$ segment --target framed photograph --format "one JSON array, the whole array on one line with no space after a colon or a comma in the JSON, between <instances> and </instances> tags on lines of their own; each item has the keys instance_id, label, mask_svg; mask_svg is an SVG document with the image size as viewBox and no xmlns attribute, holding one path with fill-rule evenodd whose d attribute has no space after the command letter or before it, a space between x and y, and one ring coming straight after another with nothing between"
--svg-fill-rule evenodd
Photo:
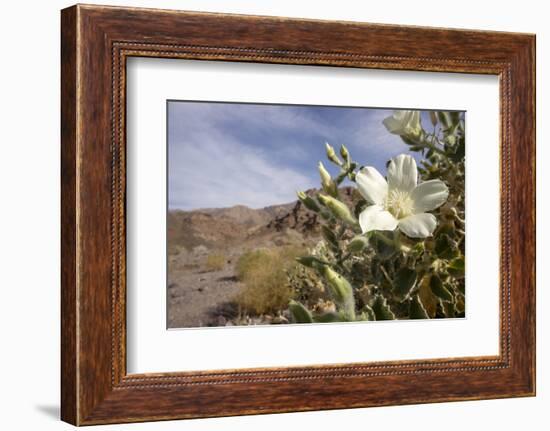
<instances>
[{"instance_id":1,"label":"framed photograph","mask_svg":"<svg viewBox=\"0 0 550 431\"><path fill-rule=\"evenodd\" d=\"M82 425L528 396L535 395L535 35L81 5L62 10L62 329L61 419L76 425Z\"/></svg>"}]
</instances>

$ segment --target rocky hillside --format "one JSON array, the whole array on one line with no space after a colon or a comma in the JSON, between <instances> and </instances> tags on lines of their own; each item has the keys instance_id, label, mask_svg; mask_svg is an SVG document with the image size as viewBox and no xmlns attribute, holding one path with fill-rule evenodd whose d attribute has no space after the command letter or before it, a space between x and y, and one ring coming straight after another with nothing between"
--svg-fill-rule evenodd
<instances>
[{"instance_id":1,"label":"rocky hillside","mask_svg":"<svg viewBox=\"0 0 550 431\"><path fill-rule=\"evenodd\" d=\"M276 205L258 209L254 209L241 205L226 208L204 209L189 211L174 210L168 213L168 242L170 252L183 248L189 251L198 246L204 246L210 249L225 249L233 246L260 245L264 243L276 244L282 241L283 243L307 241L318 237L320 232L320 226L317 214L305 208L299 200L285 204ZM340 190L341 198L347 202L351 201L352 189L347 187ZM318 191L312 189L306 193L313 194Z\"/></svg>"}]
</instances>

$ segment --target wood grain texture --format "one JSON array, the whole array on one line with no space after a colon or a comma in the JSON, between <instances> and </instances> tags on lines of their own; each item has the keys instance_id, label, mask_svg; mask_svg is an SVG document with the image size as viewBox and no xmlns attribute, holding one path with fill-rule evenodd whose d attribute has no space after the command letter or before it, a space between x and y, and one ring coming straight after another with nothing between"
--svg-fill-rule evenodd
<instances>
[{"instance_id":1,"label":"wood grain texture","mask_svg":"<svg viewBox=\"0 0 550 431\"><path fill-rule=\"evenodd\" d=\"M79 425L106 423L341 408L533 395L535 391L535 144L534 140L535 40L533 35L245 16L77 5L62 12L62 420ZM126 58L139 56L211 60L493 74L500 76L501 134L501 207L500 354L495 357L446 358L430 360L257 369L127 375L125 343L125 250Z\"/></svg>"},{"instance_id":2,"label":"wood grain texture","mask_svg":"<svg viewBox=\"0 0 550 431\"><path fill-rule=\"evenodd\" d=\"M77 210L76 199L76 67L77 60L76 39L77 30L76 23L76 8L72 8L62 13L61 32L61 186L61 253L62 257L61 276L62 289L61 294L61 312L62 316L61 337L61 418L72 423L77 423L77 376L78 372L77 357L77 332L76 265L76 214Z\"/></svg>"}]
</instances>

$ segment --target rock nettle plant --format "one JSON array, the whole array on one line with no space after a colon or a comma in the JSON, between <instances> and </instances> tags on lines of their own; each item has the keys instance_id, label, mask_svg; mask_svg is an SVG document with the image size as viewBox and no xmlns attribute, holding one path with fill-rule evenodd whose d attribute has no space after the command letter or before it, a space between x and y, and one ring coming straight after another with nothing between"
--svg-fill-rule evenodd
<instances>
[{"instance_id":1,"label":"rock nettle plant","mask_svg":"<svg viewBox=\"0 0 550 431\"><path fill-rule=\"evenodd\" d=\"M313 195L299 192L298 197L307 208L321 216L323 240L306 256L298 258L301 267L288 273L289 282L296 293L289 305L290 314L296 323L463 317L465 312L464 256L465 238L464 178L465 137L463 114L456 112L430 112L431 131L424 130L418 111L396 111L383 122L389 133L399 135L411 151L421 154L420 167L412 156L403 154L389 160L385 177L373 167L361 167L352 158L345 146L340 147L340 156L330 145L326 145L328 160L339 168L339 174L332 178L321 162L319 166L322 191ZM345 202L341 197L341 188L345 178L355 184L352 202Z\"/></svg>"}]
</instances>

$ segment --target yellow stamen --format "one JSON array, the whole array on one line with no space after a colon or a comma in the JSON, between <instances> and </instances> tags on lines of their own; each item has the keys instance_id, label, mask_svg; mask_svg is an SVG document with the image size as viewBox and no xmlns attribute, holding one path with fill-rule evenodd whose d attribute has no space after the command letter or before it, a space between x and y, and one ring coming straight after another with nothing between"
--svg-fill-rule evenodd
<instances>
[{"instance_id":1,"label":"yellow stamen","mask_svg":"<svg viewBox=\"0 0 550 431\"><path fill-rule=\"evenodd\" d=\"M400 219L408 216L413 214L414 208L414 202L411 198L409 193L396 189L390 190L385 201L384 205L385 209L391 213L395 218Z\"/></svg>"}]
</instances>

